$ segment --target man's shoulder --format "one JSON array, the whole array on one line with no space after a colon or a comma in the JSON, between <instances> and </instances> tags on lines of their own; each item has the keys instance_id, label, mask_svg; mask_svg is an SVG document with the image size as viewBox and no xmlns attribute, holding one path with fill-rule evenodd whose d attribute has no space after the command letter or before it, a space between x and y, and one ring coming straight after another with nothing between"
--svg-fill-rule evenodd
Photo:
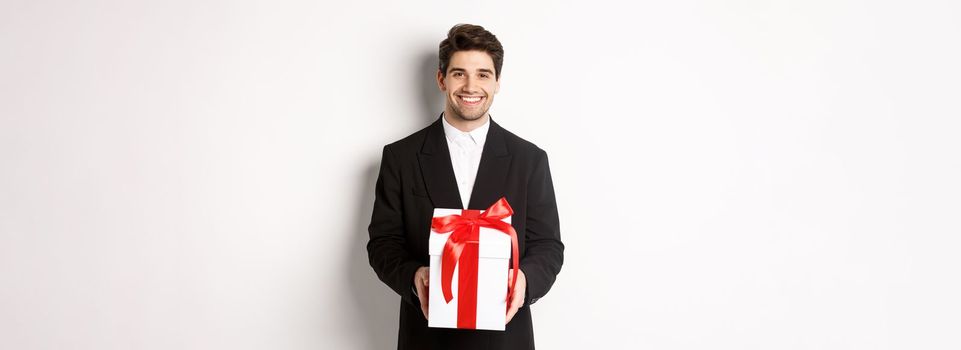
<instances>
[{"instance_id":1,"label":"man's shoulder","mask_svg":"<svg viewBox=\"0 0 961 350\"><path fill-rule=\"evenodd\" d=\"M398 153L416 153L423 145L429 130L433 124L431 124L407 136L395 141L389 143L384 147L391 150L391 152Z\"/></svg>"}]
</instances>

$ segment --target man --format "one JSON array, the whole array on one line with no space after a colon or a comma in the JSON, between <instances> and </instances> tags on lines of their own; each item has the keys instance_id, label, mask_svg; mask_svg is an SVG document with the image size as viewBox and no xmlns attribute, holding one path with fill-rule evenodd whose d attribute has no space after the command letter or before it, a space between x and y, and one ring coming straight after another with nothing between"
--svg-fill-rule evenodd
<instances>
[{"instance_id":1,"label":"man","mask_svg":"<svg viewBox=\"0 0 961 350\"><path fill-rule=\"evenodd\" d=\"M445 109L438 120L420 131L384 147L375 193L375 199L367 247L370 263L379 278L401 296L398 349L535 349L530 306L548 292L562 266L564 246L560 239L558 215L547 156L543 150L506 130L492 120L488 111L498 90L504 51L496 37L480 26L462 24L452 27L446 39L440 43L437 82L446 99ZM433 208L485 209L503 196L513 208L512 224L518 235L520 269L513 295L509 297L505 331L497 331L433 328L427 326L428 302L428 245Z\"/></svg>"}]
</instances>

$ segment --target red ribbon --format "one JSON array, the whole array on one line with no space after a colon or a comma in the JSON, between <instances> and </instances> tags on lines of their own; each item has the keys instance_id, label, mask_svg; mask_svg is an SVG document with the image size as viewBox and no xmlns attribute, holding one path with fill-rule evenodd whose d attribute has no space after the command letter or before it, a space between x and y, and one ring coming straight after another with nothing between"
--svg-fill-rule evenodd
<instances>
[{"instance_id":1,"label":"red ribbon","mask_svg":"<svg viewBox=\"0 0 961 350\"><path fill-rule=\"evenodd\" d=\"M502 197L485 211L468 209L462 210L461 215L452 215L432 218L431 230L437 233L443 233L452 232L445 245L442 255L442 290L447 304L453 299L452 290L452 285L453 272L456 265L460 266L458 280L459 284L458 301L458 328L476 329L476 314L477 282L479 251L479 229L483 227L495 229L511 236L513 278L509 286L506 299L509 303L518 277L519 265L518 261L519 255L518 240L516 232L511 225L500 220L512 215L513 211L506 199Z\"/></svg>"}]
</instances>

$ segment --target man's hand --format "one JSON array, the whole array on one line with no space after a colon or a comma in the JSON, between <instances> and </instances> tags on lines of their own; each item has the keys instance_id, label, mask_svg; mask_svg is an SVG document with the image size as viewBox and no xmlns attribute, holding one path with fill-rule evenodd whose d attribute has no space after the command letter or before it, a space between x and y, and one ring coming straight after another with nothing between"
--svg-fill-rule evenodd
<instances>
[{"instance_id":1,"label":"man's hand","mask_svg":"<svg viewBox=\"0 0 961 350\"><path fill-rule=\"evenodd\" d=\"M414 280L414 284L420 303L421 308L426 320L428 318L429 292L429 267L420 267L415 273Z\"/></svg>"},{"instance_id":2,"label":"man's hand","mask_svg":"<svg viewBox=\"0 0 961 350\"><path fill-rule=\"evenodd\" d=\"M509 323L523 304L526 291L526 277L522 270L517 269L519 278L516 284L512 295L509 301L505 324ZM509 272L508 287L513 279L513 268Z\"/></svg>"}]
</instances>

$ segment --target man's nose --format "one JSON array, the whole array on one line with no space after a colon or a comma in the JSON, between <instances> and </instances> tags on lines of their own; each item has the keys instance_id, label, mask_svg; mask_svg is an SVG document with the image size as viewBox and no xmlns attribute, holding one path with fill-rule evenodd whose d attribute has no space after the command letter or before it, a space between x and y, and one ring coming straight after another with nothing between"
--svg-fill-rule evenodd
<instances>
[{"instance_id":1,"label":"man's nose","mask_svg":"<svg viewBox=\"0 0 961 350\"><path fill-rule=\"evenodd\" d=\"M469 76L465 78L465 81L464 90L468 92L472 93L477 91L476 81L477 80Z\"/></svg>"}]
</instances>

